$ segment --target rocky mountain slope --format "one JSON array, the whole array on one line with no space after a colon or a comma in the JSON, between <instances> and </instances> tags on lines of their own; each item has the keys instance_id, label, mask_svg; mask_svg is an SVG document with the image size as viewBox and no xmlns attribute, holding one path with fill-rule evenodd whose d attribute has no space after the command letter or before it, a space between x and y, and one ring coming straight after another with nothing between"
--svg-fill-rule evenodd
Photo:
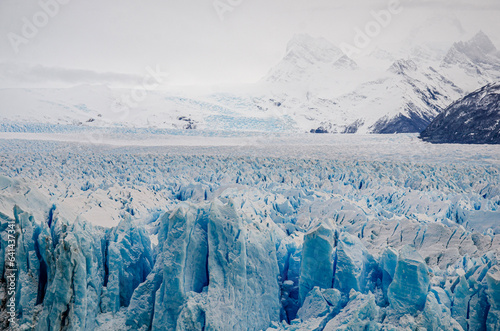
<instances>
[{"instance_id":1,"label":"rocky mountain slope","mask_svg":"<svg viewBox=\"0 0 500 331\"><path fill-rule=\"evenodd\" d=\"M500 83L492 83L468 95L462 99L454 103L441 113L435 119L420 135L423 140L435 143L458 143L481 144L500 144Z\"/></svg>"}]
</instances>

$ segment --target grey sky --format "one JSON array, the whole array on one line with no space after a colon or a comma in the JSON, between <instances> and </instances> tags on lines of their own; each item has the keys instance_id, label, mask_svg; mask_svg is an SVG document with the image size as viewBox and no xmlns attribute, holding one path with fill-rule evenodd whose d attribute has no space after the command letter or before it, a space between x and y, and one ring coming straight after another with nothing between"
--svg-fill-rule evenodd
<instances>
[{"instance_id":1,"label":"grey sky","mask_svg":"<svg viewBox=\"0 0 500 331\"><path fill-rule=\"evenodd\" d=\"M385 9L390 1L370 0L351 1L302 0L215 0L220 2L237 4L223 14L223 21L215 9L213 0L65 0L68 4L60 5L59 12L40 27L35 35L18 44L19 52L15 52L9 40L15 34L22 37L23 19L33 22L33 16L42 11L39 0L0 0L0 79L2 86L40 84L45 79L66 84L85 82L131 84L146 73L146 67L159 66L168 73L172 84L246 83L258 80L282 57L288 40L296 33L308 33L314 36L322 36L336 44L352 42L356 27L363 28L372 18L371 11ZM390 24L372 41L372 46L398 47L410 40L417 43L426 41L436 47L445 49L454 41L468 38L482 29L500 49L500 0L401 0L402 13L393 16Z\"/></svg>"}]
</instances>

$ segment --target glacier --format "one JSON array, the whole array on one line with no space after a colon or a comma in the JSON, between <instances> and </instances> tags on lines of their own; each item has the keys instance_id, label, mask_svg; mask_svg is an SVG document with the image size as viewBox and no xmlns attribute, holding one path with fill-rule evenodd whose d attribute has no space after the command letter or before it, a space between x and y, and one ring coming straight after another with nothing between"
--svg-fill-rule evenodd
<instances>
[{"instance_id":1,"label":"glacier","mask_svg":"<svg viewBox=\"0 0 500 331\"><path fill-rule=\"evenodd\" d=\"M488 145L464 158L470 147L444 155L442 148L403 138L385 137L396 150L379 158L367 153L364 159L351 148L343 153L330 152L347 147L343 144L317 146L323 157L313 158L316 149L303 146L179 147L88 146L83 144L45 141L0 140L0 271L1 327L23 330L462 330L498 330L500 326L500 268L498 264L500 207L500 149ZM7 305L8 241L6 228L15 223L16 241L16 325L8 322ZM419 158L409 159L400 156L409 151L421 154ZM278 149L288 156L272 157Z\"/></svg>"}]
</instances>

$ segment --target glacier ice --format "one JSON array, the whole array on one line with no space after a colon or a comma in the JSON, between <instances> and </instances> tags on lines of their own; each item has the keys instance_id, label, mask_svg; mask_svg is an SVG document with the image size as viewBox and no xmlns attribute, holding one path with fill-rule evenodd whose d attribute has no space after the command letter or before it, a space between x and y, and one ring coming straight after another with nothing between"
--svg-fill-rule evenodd
<instances>
[{"instance_id":1,"label":"glacier ice","mask_svg":"<svg viewBox=\"0 0 500 331\"><path fill-rule=\"evenodd\" d=\"M209 282L207 294L206 330L230 330L239 329L258 330L267 327L271 321L278 321L280 311L278 277L278 269L274 243L264 229L263 233L247 230L236 211L232 202L226 205L216 203L212 204L209 217L208 230L209 249L211 253L208 260Z\"/></svg>"},{"instance_id":2,"label":"glacier ice","mask_svg":"<svg viewBox=\"0 0 500 331\"><path fill-rule=\"evenodd\" d=\"M155 313L153 319L153 329L175 329L183 306L190 292L201 293L203 289L208 283L207 264L208 246L206 228L206 219L203 225L203 218L198 218L196 212L189 207L179 207L168 219L167 234L163 248L162 271L163 281L156 294Z\"/></svg>"},{"instance_id":3,"label":"glacier ice","mask_svg":"<svg viewBox=\"0 0 500 331\"><path fill-rule=\"evenodd\" d=\"M302 304L311 289L317 286L321 288L329 288L333 286L334 268L334 251L335 245L334 230L323 225L320 226L304 235L304 241L302 250L302 254L299 285L299 296Z\"/></svg>"},{"instance_id":4,"label":"glacier ice","mask_svg":"<svg viewBox=\"0 0 500 331\"><path fill-rule=\"evenodd\" d=\"M371 292L365 295L357 292L354 289L349 292L349 301L345 307L341 310L339 314L334 317L328 322L323 330L325 331L346 330L351 330L355 329L362 330L379 330L381 328L377 322L379 316L380 310L375 301L375 297Z\"/></svg>"},{"instance_id":5,"label":"glacier ice","mask_svg":"<svg viewBox=\"0 0 500 331\"><path fill-rule=\"evenodd\" d=\"M324 316L332 312L337 313L340 311L342 301L340 292L338 290L329 288L330 289L321 289L316 286L309 292L301 307L298 312L297 316L303 320L307 320L312 318L316 318Z\"/></svg>"},{"instance_id":6,"label":"glacier ice","mask_svg":"<svg viewBox=\"0 0 500 331\"><path fill-rule=\"evenodd\" d=\"M52 221L50 229L44 224L38 240L43 261L47 266L47 279L42 309L38 317L37 330L58 329L90 329L95 327L96 316L99 312L99 300L102 292L104 277L104 264L101 239L103 239L105 234L103 229L97 229L85 222L78 220L70 225L56 216Z\"/></svg>"},{"instance_id":7,"label":"glacier ice","mask_svg":"<svg viewBox=\"0 0 500 331\"><path fill-rule=\"evenodd\" d=\"M387 293L388 289L394 278L395 273L398 259L398 252L394 249L388 246L383 252L380 259L380 268L382 271L382 280L381 278L382 285L382 289L385 301L388 301Z\"/></svg>"},{"instance_id":8,"label":"glacier ice","mask_svg":"<svg viewBox=\"0 0 500 331\"><path fill-rule=\"evenodd\" d=\"M46 155L40 147L14 159L10 150L0 162L0 177L0 283L1 304L5 305L7 223L14 223L17 235L17 318L21 329L50 330L234 330L340 330L344 329L399 330L403 329L494 330L500 326L500 270L497 263L500 240L495 225L500 217L500 172L497 165L471 164L369 162L204 155L178 150L175 155L145 154L128 147L98 151L80 150L81 154L71 154L48 143ZM105 228L97 224L111 214L116 223ZM43 156L46 166L41 173L32 161ZM2 305L0 327L6 328L5 309ZM84 156L91 160L81 174ZM78 209L71 209L68 202L78 202Z\"/></svg>"},{"instance_id":9,"label":"glacier ice","mask_svg":"<svg viewBox=\"0 0 500 331\"><path fill-rule=\"evenodd\" d=\"M393 279L388 289L388 298L391 308L400 313L405 314L413 314L422 309L424 305L429 288L430 282L430 272L422 257L415 249L407 245L400 250L396 267Z\"/></svg>"},{"instance_id":10,"label":"glacier ice","mask_svg":"<svg viewBox=\"0 0 500 331\"><path fill-rule=\"evenodd\" d=\"M370 286L373 291L373 285L370 284L376 265L375 261L361 242L357 237L354 237L348 233L340 233L338 240L338 245L336 251L336 256L335 279L334 287L347 294L352 290L360 292L365 292Z\"/></svg>"},{"instance_id":11,"label":"glacier ice","mask_svg":"<svg viewBox=\"0 0 500 331\"><path fill-rule=\"evenodd\" d=\"M107 270L104 280L104 293L102 293L101 310L104 312L117 312L121 307L129 305L133 293L136 287L143 282L151 271L153 263L152 250L149 238L143 229L135 225L128 215L120 224L107 234L104 251L106 260L104 266Z\"/></svg>"},{"instance_id":12,"label":"glacier ice","mask_svg":"<svg viewBox=\"0 0 500 331\"><path fill-rule=\"evenodd\" d=\"M486 324L488 330L495 330L500 328L500 270L497 265L489 270L486 275L486 279L488 286L487 295L490 306L487 317Z\"/></svg>"},{"instance_id":13,"label":"glacier ice","mask_svg":"<svg viewBox=\"0 0 500 331\"><path fill-rule=\"evenodd\" d=\"M459 323L451 317L450 310L446 305L438 302L434 293L430 291L427 296L424 308L420 317L421 320L420 325L427 330L466 330L468 329L463 329Z\"/></svg>"}]
</instances>

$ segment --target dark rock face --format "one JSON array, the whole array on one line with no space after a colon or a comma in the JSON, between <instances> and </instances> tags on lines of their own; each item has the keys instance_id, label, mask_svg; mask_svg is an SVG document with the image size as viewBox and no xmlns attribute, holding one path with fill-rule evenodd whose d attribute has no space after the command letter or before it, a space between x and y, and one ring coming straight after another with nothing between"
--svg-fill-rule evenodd
<instances>
[{"instance_id":1,"label":"dark rock face","mask_svg":"<svg viewBox=\"0 0 500 331\"><path fill-rule=\"evenodd\" d=\"M310 133L320 133L318 134L328 133L328 130L326 128L322 127L318 127L317 129L312 129L311 128Z\"/></svg>"},{"instance_id":2,"label":"dark rock face","mask_svg":"<svg viewBox=\"0 0 500 331\"><path fill-rule=\"evenodd\" d=\"M475 144L500 144L500 83L492 83L468 95L462 99L452 104L448 108L435 118L433 122L420 134L420 139L433 143L452 143Z\"/></svg>"},{"instance_id":3,"label":"dark rock face","mask_svg":"<svg viewBox=\"0 0 500 331\"><path fill-rule=\"evenodd\" d=\"M357 133L358 129L364 124L364 121L362 120L356 120L355 122L347 126L342 133L346 134L352 134Z\"/></svg>"},{"instance_id":4,"label":"dark rock face","mask_svg":"<svg viewBox=\"0 0 500 331\"><path fill-rule=\"evenodd\" d=\"M390 119L384 118L378 121L375 125L371 127L374 133L382 134L405 133L413 133L418 132L424 129L431 122L431 118L425 114L421 114L413 112L407 116L400 114L395 117Z\"/></svg>"}]
</instances>

